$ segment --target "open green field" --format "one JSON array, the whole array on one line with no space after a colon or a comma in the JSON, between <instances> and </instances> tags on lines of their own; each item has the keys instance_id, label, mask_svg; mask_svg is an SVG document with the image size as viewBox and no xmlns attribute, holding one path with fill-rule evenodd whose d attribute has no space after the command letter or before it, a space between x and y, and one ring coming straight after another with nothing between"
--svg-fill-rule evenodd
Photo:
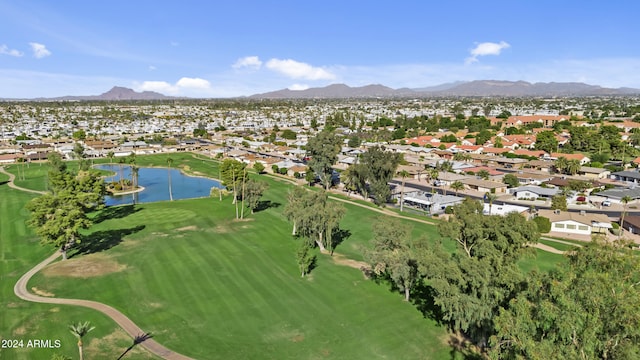
<instances>
[{"instance_id":1,"label":"open green field","mask_svg":"<svg viewBox=\"0 0 640 360\"><path fill-rule=\"evenodd\" d=\"M77 357L76 339L68 330L68 325L80 321L89 321L97 327L85 339L85 355L89 358L116 358L132 344L132 340L110 319L95 311L76 307L30 303L18 299L13 292L14 285L20 276L52 253L54 249L39 245L39 241L25 223L28 214L23 205L34 196L11 189L4 183L0 187L0 339L8 339L23 340L24 347L20 349L0 348L0 359L48 359L56 353ZM60 340L61 348L43 349L27 348L27 342L34 339L53 340ZM129 353L136 358L154 358L138 349ZM109 356L100 357L103 352Z\"/></svg>"},{"instance_id":2,"label":"open green field","mask_svg":"<svg viewBox=\"0 0 640 360\"><path fill-rule=\"evenodd\" d=\"M385 284L367 280L359 270L335 263L331 257L319 254L317 268L306 278L300 278L295 261L295 241L290 234L291 226L282 215L289 184L264 176L254 175L271 185L264 197L273 206L249 216L246 221L237 221L231 199L209 198L115 207L96 215L95 224L86 235L95 241L75 253L70 260L53 264L32 279L29 286L56 296L96 300L113 306L128 316L163 345L186 355L203 359L376 359L433 359L452 358L446 332ZM75 341L66 328L72 321L91 320L98 328L87 337L101 340L106 354L92 353L90 359L115 358L131 343L110 320L90 310L22 302L13 295L13 286L20 275L51 253L54 249L38 246L37 240L24 224L27 214L23 207L31 196L0 186L2 226L0 231L2 305L11 311L0 313L0 335L5 339L30 327L41 337L56 336L65 340L59 352L76 356ZM335 250L351 259L360 260L371 235L371 225L381 214L350 204L344 204L348 212L340 227L350 234ZM191 173L217 177L217 162L192 158L192 154L170 154L175 166ZM46 166L31 165L25 172L26 179L17 185L42 190L46 181ZM522 269L548 270L563 257L538 251L538 255L522 262ZM414 235L434 240L439 237L435 226L412 222ZM166 155L137 158L139 166L166 166ZM28 351L11 353L5 351L0 358L33 358ZM455 244L444 242L452 250Z\"/></svg>"}]
</instances>

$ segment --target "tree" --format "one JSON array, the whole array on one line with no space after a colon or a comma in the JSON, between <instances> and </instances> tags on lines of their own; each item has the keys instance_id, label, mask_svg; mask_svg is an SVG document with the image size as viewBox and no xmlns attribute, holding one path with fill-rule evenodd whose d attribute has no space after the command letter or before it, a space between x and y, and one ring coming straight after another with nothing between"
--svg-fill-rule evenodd
<instances>
[{"instance_id":1,"label":"tree","mask_svg":"<svg viewBox=\"0 0 640 360\"><path fill-rule=\"evenodd\" d=\"M620 221L620 229L619 238L621 237L624 229L624 220L626 213L628 209L627 210L628 203L633 199L629 196L627 195L621 198L621 202L624 206Z\"/></svg>"},{"instance_id":2,"label":"tree","mask_svg":"<svg viewBox=\"0 0 640 360\"><path fill-rule=\"evenodd\" d=\"M287 203L284 208L283 213L286 218L293 223L292 235L297 235L297 225L300 220L304 214L304 210L308 205L303 202L309 198L306 196L306 190L300 187L295 187L292 189L290 189L287 195Z\"/></svg>"},{"instance_id":3,"label":"tree","mask_svg":"<svg viewBox=\"0 0 640 360\"><path fill-rule=\"evenodd\" d=\"M567 174L574 175L580 170L581 166L580 162L576 159L572 159L567 161L567 164L565 169Z\"/></svg>"},{"instance_id":4,"label":"tree","mask_svg":"<svg viewBox=\"0 0 640 360\"><path fill-rule=\"evenodd\" d=\"M349 166L341 175L341 180L345 182L345 184L349 190L353 189L355 191L361 194L366 201L368 199L369 191L367 181L369 174L368 167L363 164L357 163Z\"/></svg>"},{"instance_id":5,"label":"tree","mask_svg":"<svg viewBox=\"0 0 640 360\"><path fill-rule=\"evenodd\" d=\"M561 156L555 160L553 165L555 169L556 172L561 173L565 173L567 169L568 164L568 160L565 156Z\"/></svg>"},{"instance_id":6,"label":"tree","mask_svg":"<svg viewBox=\"0 0 640 360\"><path fill-rule=\"evenodd\" d=\"M397 174L401 177L402 181L401 190L400 205L400 209L401 213L403 211L404 195L405 182L406 178L410 176L409 172L405 170L402 170Z\"/></svg>"},{"instance_id":7,"label":"tree","mask_svg":"<svg viewBox=\"0 0 640 360\"><path fill-rule=\"evenodd\" d=\"M31 216L27 224L34 228L37 235L41 237L41 243L46 244L52 244L57 247L59 247L64 259L67 260L67 252L73 245L81 242L80 230L89 228L92 224L83 211L73 194L67 191L64 191L57 194L45 194L37 198L32 199L25 207L31 212Z\"/></svg>"},{"instance_id":8,"label":"tree","mask_svg":"<svg viewBox=\"0 0 640 360\"><path fill-rule=\"evenodd\" d=\"M113 158L115 155L116 154L112 151L109 151L107 154L108 159L109 158L111 164L113 162Z\"/></svg>"},{"instance_id":9,"label":"tree","mask_svg":"<svg viewBox=\"0 0 640 360\"><path fill-rule=\"evenodd\" d=\"M167 161L168 169L167 167L168 173L168 187L170 199L170 201L173 201L172 190L171 172L171 168L173 161L173 159L169 157L166 161Z\"/></svg>"},{"instance_id":10,"label":"tree","mask_svg":"<svg viewBox=\"0 0 640 360\"><path fill-rule=\"evenodd\" d=\"M554 195L552 198L551 205L550 209L554 210L558 210L567 211L568 208L567 203L566 197L563 195Z\"/></svg>"},{"instance_id":11,"label":"tree","mask_svg":"<svg viewBox=\"0 0 640 360\"><path fill-rule=\"evenodd\" d=\"M629 244L619 241L611 243L597 238L568 254L568 262L559 263L557 268L550 272L532 274L529 289L510 301L509 307L500 310L495 319L496 334L492 338L491 358L528 359L627 359L638 358L640 351L640 318L637 311L640 306L640 274L637 270L640 266L640 258L629 248Z\"/></svg>"},{"instance_id":12,"label":"tree","mask_svg":"<svg viewBox=\"0 0 640 360\"><path fill-rule=\"evenodd\" d=\"M67 259L67 251L75 245L82 241L80 230L89 228L92 224L87 215L90 211L100 210L104 205L105 186L103 180L98 173L93 171L85 172L81 175L75 176L66 170L66 164L60 161L60 156L51 156L52 164L48 176L51 183L50 192L33 199L25 207L31 212L28 223L40 237L43 244L52 244L60 249L63 255L63 259Z\"/></svg>"},{"instance_id":13,"label":"tree","mask_svg":"<svg viewBox=\"0 0 640 360\"><path fill-rule=\"evenodd\" d=\"M558 148L558 141L553 131L542 131L536 135L535 149L544 151L548 153L557 152Z\"/></svg>"},{"instance_id":14,"label":"tree","mask_svg":"<svg viewBox=\"0 0 640 360\"><path fill-rule=\"evenodd\" d=\"M263 173L265 169L265 166L260 162L255 162L253 166L253 169L259 174Z\"/></svg>"},{"instance_id":15,"label":"tree","mask_svg":"<svg viewBox=\"0 0 640 360\"><path fill-rule=\"evenodd\" d=\"M454 182L449 186L455 191L455 195L457 196L459 191L464 189L464 184L460 181L458 180Z\"/></svg>"},{"instance_id":16,"label":"tree","mask_svg":"<svg viewBox=\"0 0 640 360\"><path fill-rule=\"evenodd\" d=\"M296 259L302 277L309 273L314 266L316 261L316 255L312 254L312 243L305 239L299 243L296 253Z\"/></svg>"},{"instance_id":17,"label":"tree","mask_svg":"<svg viewBox=\"0 0 640 360\"><path fill-rule=\"evenodd\" d=\"M492 208L493 202L497 199L497 195L489 192L486 192L484 196L485 199L488 200L489 204L489 215L493 214L492 213Z\"/></svg>"},{"instance_id":18,"label":"tree","mask_svg":"<svg viewBox=\"0 0 640 360\"><path fill-rule=\"evenodd\" d=\"M293 131L289 129L286 129L282 131L281 137L288 140L296 140L297 136L297 134Z\"/></svg>"},{"instance_id":19,"label":"tree","mask_svg":"<svg viewBox=\"0 0 640 360\"><path fill-rule=\"evenodd\" d=\"M338 229L338 225L345 212L344 207L340 204L328 201L328 194L324 191L318 192L313 191L309 192L305 191L301 198L293 200L293 203L287 205L289 208L285 211L289 218L294 220L297 233L300 236L315 241L321 252L327 252L327 247L332 254L333 248L333 232Z\"/></svg>"},{"instance_id":20,"label":"tree","mask_svg":"<svg viewBox=\"0 0 640 360\"><path fill-rule=\"evenodd\" d=\"M489 338L494 332L493 320L496 313L508 306L510 300L516 297L525 288L526 278L517 263L528 254L533 254L533 249L524 245L537 242L539 236L535 224L526 220L521 214L511 213L504 217L483 215L481 202L467 198L460 204L453 207L453 215L446 221L440 223L438 230L443 238L455 241L457 250L452 254L446 251L440 241L433 247L425 248L420 260L420 272L425 276L433 291L433 301L442 313L442 321L448 325L451 330L462 332L481 348L485 347Z\"/></svg>"},{"instance_id":21,"label":"tree","mask_svg":"<svg viewBox=\"0 0 640 360\"><path fill-rule=\"evenodd\" d=\"M476 144L479 145L483 145L488 141L490 140L493 135L491 132L491 131L485 129L481 131L476 135Z\"/></svg>"},{"instance_id":22,"label":"tree","mask_svg":"<svg viewBox=\"0 0 640 360\"><path fill-rule=\"evenodd\" d=\"M307 168L306 170L305 177L304 177L307 184L310 186L316 181L316 177L314 173L311 169Z\"/></svg>"},{"instance_id":23,"label":"tree","mask_svg":"<svg viewBox=\"0 0 640 360\"><path fill-rule=\"evenodd\" d=\"M388 184L396 173L396 169L402 159L402 155L398 153L387 152L384 147L378 146L372 146L362 156L361 164L366 169L367 179L371 187L371 190L374 196L374 202L378 205L385 204L390 195L390 189Z\"/></svg>"},{"instance_id":24,"label":"tree","mask_svg":"<svg viewBox=\"0 0 640 360\"><path fill-rule=\"evenodd\" d=\"M260 203L260 199L268 187L268 183L251 179L249 179L245 185L244 197L246 201L247 206L251 211L252 215Z\"/></svg>"},{"instance_id":25,"label":"tree","mask_svg":"<svg viewBox=\"0 0 640 360\"><path fill-rule=\"evenodd\" d=\"M410 237L411 233L411 227L398 219L387 217L381 217L372 225L373 235L371 242L373 248L365 253L365 257L376 275L388 278L404 295L405 301L409 301L410 297L411 291L415 286L419 278L418 267L418 254L414 249L414 245Z\"/></svg>"},{"instance_id":26,"label":"tree","mask_svg":"<svg viewBox=\"0 0 640 360\"><path fill-rule=\"evenodd\" d=\"M71 324L69 327L70 332L77 337L78 341L79 356L80 360L83 360L83 337L87 335L91 331L96 328L91 326L89 321L82 323L80 322L76 324Z\"/></svg>"},{"instance_id":27,"label":"tree","mask_svg":"<svg viewBox=\"0 0 640 360\"><path fill-rule=\"evenodd\" d=\"M340 138L338 138L334 132L323 130L316 135L316 136L309 139L307 145L307 156L311 157L308 163L309 167L319 176L324 185L326 191L329 189L332 183L333 165L337 162L338 158L337 156L341 149L342 142Z\"/></svg>"},{"instance_id":28,"label":"tree","mask_svg":"<svg viewBox=\"0 0 640 360\"><path fill-rule=\"evenodd\" d=\"M490 175L489 171L485 169L482 169L478 171L476 175L482 179L484 180L488 180Z\"/></svg>"},{"instance_id":29,"label":"tree","mask_svg":"<svg viewBox=\"0 0 640 360\"><path fill-rule=\"evenodd\" d=\"M519 185L519 181L517 176L513 174L505 174L503 177L503 183L507 184L509 188L518 187Z\"/></svg>"}]
</instances>

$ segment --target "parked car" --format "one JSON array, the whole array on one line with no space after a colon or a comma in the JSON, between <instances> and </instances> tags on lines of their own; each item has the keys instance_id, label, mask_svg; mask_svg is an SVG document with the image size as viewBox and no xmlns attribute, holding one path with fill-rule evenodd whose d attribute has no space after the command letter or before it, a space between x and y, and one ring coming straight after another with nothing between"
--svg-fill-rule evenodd
<instances>
[{"instance_id":1,"label":"parked car","mask_svg":"<svg viewBox=\"0 0 640 360\"><path fill-rule=\"evenodd\" d=\"M582 196L580 196L576 198L577 202L586 202L586 197Z\"/></svg>"},{"instance_id":2,"label":"parked car","mask_svg":"<svg viewBox=\"0 0 640 360\"><path fill-rule=\"evenodd\" d=\"M611 201L609 200L605 200L602 202L602 206L606 206L607 207L611 206Z\"/></svg>"}]
</instances>

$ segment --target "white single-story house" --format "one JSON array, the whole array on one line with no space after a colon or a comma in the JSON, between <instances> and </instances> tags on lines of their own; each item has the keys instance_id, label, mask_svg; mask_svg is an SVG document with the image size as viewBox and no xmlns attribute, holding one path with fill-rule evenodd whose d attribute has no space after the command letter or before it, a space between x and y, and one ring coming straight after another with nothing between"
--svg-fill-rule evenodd
<instances>
[{"instance_id":1,"label":"white single-story house","mask_svg":"<svg viewBox=\"0 0 640 360\"><path fill-rule=\"evenodd\" d=\"M555 210L540 209L542 210L538 210L538 216L542 216L548 218L551 223L551 231L560 233L584 235L590 235L593 233L605 233L612 227L610 219L606 215L597 213L588 213L583 211L579 212L563 212Z\"/></svg>"},{"instance_id":2,"label":"white single-story house","mask_svg":"<svg viewBox=\"0 0 640 360\"><path fill-rule=\"evenodd\" d=\"M504 216L512 212L516 212L523 215L529 211L529 207L521 206L517 205L505 204L500 205L494 204L490 205L489 203L483 203L483 214L488 215L493 215Z\"/></svg>"},{"instance_id":3,"label":"white single-story house","mask_svg":"<svg viewBox=\"0 0 640 360\"><path fill-rule=\"evenodd\" d=\"M522 187L518 187L511 190L512 194L518 199L529 199L546 198L550 198L560 193L560 190L556 188L545 188L537 186L524 186Z\"/></svg>"},{"instance_id":4,"label":"white single-story house","mask_svg":"<svg viewBox=\"0 0 640 360\"><path fill-rule=\"evenodd\" d=\"M405 206L411 207L426 211L432 214L443 214L447 206L453 206L463 202L465 198L449 195L433 194L420 191L416 191L412 192L409 192L404 195L403 200Z\"/></svg>"}]
</instances>

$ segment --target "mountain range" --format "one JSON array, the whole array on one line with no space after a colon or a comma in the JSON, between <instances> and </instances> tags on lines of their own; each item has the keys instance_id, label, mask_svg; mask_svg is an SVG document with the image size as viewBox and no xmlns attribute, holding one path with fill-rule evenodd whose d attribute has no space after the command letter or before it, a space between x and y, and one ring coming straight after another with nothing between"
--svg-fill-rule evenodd
<instances>
[{"instance_id":1,"label":"mountain range","mask_svg":"<svg viewBox=\"0 0 640 360\"><path fill-rule=\"evenodd\" d=\"M431 87L415 89L404 88L394 89L381 85L369 85L361 87L352 87L342 84L335 84L320 88L312 88L304 90L292 90L286 89L250 96L250 98L263 99L308 98L368 98L379 97L440 97L451 96L480 97L552 97L556 96L563 97L578 96L636 95L640 93L640 89L626 88L606 88L599 86L575 82L561 83L554 82L548 83L532 83L521 81L476 80L478 81L449 83Z\"/></svg>"},{"instance_id":2,"label":"mountain range","mask_svg":"<svg viewBox=\"0 0 640 360\"><path fill-rule=\"evenodd\" d=\"M377 84L358 87L353 87L343 84L333 84L325 87L311 88L304 90L294 90L286 89L248 96L252 99L335 99L358 98L404 98L439 97L563 97L640 95L640 89L630 88L608 88L576 82L569 82L531 83L522 81L478 80L467 82L458 82L443 84L437 86L411 89L407 88L394 89L386 86ZM137 92L128 88L116 86L101 95L79 96L67 96L51 98L38 98L29 100L42 101L85 101L89 100L108 101L186 99L168 96L152 91ZM0 99L1 100L18 100L16 99Z\"/></svg>"}]
</instances>

